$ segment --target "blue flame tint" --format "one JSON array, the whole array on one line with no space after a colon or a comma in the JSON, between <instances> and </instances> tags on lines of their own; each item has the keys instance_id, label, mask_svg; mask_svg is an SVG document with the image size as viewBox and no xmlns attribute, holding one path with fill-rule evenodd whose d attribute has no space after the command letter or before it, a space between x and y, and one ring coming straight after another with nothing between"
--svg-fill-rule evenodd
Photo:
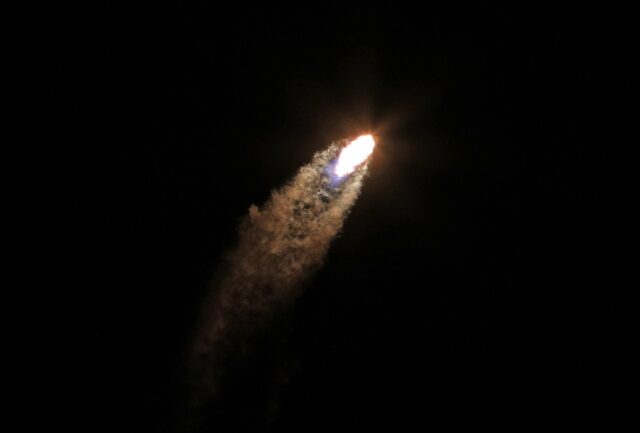
<instances>
[{"instance_id":1,"label":"blue flame tint","mask_svg":"<svg viewBox=\"0 0 640 433\"><path fill-rule=\"evenodd\" d=\"M339 158L335 158L325 167L324 171L327 177L327 183L330 187L334 189L338 187L345 181L349 174L342 176L338 176L335 172L335 168Z\"/></svg>"}]
</instances>

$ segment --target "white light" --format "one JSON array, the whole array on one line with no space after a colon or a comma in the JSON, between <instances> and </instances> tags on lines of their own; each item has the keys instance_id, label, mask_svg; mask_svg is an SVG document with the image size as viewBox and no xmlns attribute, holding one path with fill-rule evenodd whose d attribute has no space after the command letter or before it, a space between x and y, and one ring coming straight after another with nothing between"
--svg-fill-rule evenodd
<instances>
[{"instance_id":1,"label":"white light","mask_svg":"<svg viewBox=\"0 0 640 433\"><path fill-rule=\"evenodd\" d=\"M375 143L373 137L370 135L363 135L354 140L346 147L342 150L335 168L335 174L341 177L354 171L357 166L366 160L368 156L372 153Z\"/></svg>"}]
</instances>

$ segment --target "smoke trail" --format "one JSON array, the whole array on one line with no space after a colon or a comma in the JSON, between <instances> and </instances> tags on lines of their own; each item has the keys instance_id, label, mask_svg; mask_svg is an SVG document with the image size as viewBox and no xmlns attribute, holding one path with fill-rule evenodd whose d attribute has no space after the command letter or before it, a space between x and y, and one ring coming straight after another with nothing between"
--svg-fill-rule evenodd
<instances>
[{"instance_id":1,"label":"smoke trail","mask_svg":"<svg viewBox=\"0 0 640 433\"><path fill-rule=\"evenodd\" d=\"M344 221L359 194L367 169L365 164L343 180L337 180L328 173L342 144L340 141L315 155L311 163L302 167L294 178L280 190L275 191L261 209L252 204L247 216L241 224L238 245L228 255L223 274L203 312L202 323L197 334L190 362L192 384L195 389L196 404L201 405L221 392L226 368L250 351L252 337L268 324L278 312L286 309L298 295L303 281L320 267L332 240L340 232Z\"/></svg>"}]
</instances>

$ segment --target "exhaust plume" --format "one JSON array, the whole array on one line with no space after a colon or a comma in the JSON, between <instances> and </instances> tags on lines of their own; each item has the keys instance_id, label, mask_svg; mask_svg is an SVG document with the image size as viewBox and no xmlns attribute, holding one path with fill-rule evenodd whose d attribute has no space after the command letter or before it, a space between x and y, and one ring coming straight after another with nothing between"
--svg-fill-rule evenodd
<instances>
[{"instance_id":1,"label":"exhaust plume","mask_svg":"<svg viewBox=\"0 0 640 433\"><path fill-rule=\"evenodd\" d=\"M372 135L363 135L352 142L345 148L341 152L336 165L335 172L337 176L343 176L352 172L357 166L367 159L372 152L375 145Z\"/></svg>"},{"instance_id":2,"label":"exhaust plume","mask_svg":"<svg viewBox=\"0 0 640 433\"><path fill-rule=\"evenodd\" d=\"M274 191L262 208L252 205L240 226L238 244L228 255L222 269L222 274L202 312L201 321L190 356L190 379L193 390L194 404L199 408L222 393L226 370L250 354L252 339L281 313L285 311L299 294L303 282L320 267L332 241L342 228L344 220L358 197L367 169L365 162L372 151L374 143L371 136L362 136L345 147L347 140L332 144L324 151L317 153L309 164L302 167L291 181L279 190ZM342 147L341 157L335 158Z\"/></svg>"}]
</instances>

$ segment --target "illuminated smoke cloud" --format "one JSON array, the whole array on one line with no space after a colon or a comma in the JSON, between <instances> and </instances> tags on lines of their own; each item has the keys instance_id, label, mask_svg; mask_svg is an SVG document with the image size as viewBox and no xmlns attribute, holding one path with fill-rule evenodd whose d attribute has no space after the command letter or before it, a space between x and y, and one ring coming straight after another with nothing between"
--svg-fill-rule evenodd
<instances>
[{"instance_id":1,"label":"illuminated smoke cloud","mask_svg":"<svg viewBox=\"0 0 640 433\"><path fill-rule=\"evenodd\" d=\"M190 372L196 407L221 393L225 370L237 359L250 351L252 335L266 327L276 314L289 306L299 293L303 282L320 267L333 239L341 230L345 219L359 195L367 167L362 164L373 149L373 139L355 140L351 144L358 142L355 154L347 152L351 145L343 149L340 160L335 157L346 142L332 144L327 150L317 153L310 164L302 167L294 178L280 190L275 191L261 209L254 205L250 207L248 215L241 224L238 244L228 255L222 275L202 313L202 320L190 358ZM340 165L346 152L348 165ZM362 156L363 143L367 154ZM352 172L349 176L338 176Z\"/></svg>"}]
</instances>

